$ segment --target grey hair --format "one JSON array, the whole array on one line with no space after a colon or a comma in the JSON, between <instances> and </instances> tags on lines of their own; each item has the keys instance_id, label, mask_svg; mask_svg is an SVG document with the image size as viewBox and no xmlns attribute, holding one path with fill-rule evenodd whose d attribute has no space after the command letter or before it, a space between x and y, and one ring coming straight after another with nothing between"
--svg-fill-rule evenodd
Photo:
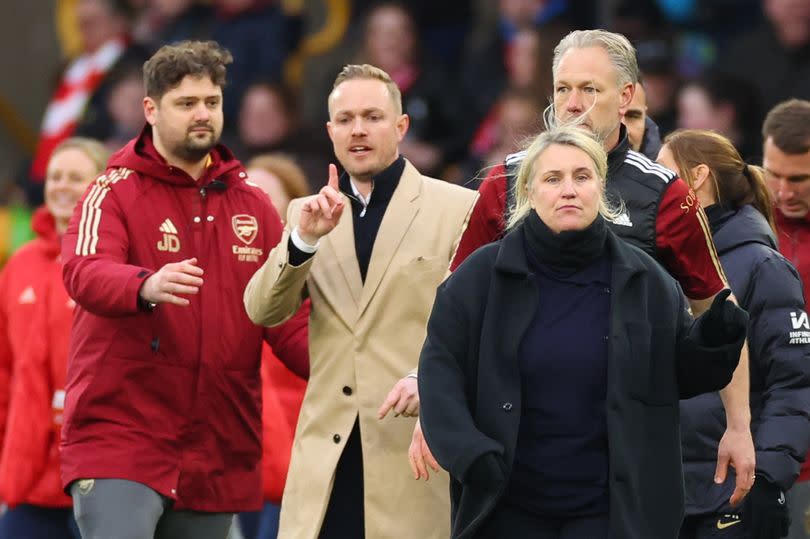
<instances>
[{"instance_id":1,"label":"grey hair","mask_svg":"<svg viewBox=\"0 0 810 539\"><path fill-rule=\"evenodd\" d=\"M514 185L514 206L511 210L507 228L510 229L517 225L531 210L529 196L537 173L536 166L538 159L550 146L557 145L575 147L587 154L594 164L595 171L601 183L599 206L599 212L606 220L613 221L625 211L623 202L619 201L615 204L608 201L605 192L605 184L608 168L607 155L602 145L586 131L569 125L552 127L536 136L531 142L519 167Z\"/></svg>"},{"instance_id":2,"label":"grey hair","mask_svg":"<svg viewBox=\"0 0 810 539\"><path fill-rule=\"evenodd\" d=\"M617 72L618 85L622 86L628 83L636 84L639 79L639 72L636 55L636 50L630 42L624 35L599 29L591 30L578 30L568 33L558 44L554 49L553 64L553 72L555 78L562 56L572 48L600 47L605 50Z\"/></svg>"}]
</instances>

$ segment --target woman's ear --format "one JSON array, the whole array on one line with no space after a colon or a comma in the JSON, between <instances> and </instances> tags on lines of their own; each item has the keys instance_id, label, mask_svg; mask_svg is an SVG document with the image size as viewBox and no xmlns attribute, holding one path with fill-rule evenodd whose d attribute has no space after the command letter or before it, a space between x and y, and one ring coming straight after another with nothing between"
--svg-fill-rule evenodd
<instances>
[{"instance_id":1,"label":"woman's ear","mask_svg":"<svg viewBox=\"0 0 810 539\"><path fill-rule=\"evenodd\" d=\"M705 186L712 185L705 182L709 177L711 173L709 167L705 164L701 163L692 168L692 175L694 179L694 183L693 188L696 193L698 191Z\"/></svg>"}]
</instances>

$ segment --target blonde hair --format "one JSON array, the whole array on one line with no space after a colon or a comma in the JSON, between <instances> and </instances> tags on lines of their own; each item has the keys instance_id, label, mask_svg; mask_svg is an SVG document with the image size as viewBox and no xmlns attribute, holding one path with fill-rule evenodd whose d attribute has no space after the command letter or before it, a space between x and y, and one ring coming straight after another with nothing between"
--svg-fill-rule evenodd
<instances>
[{"instance_id":1,"label":"blonde hair","mask_svg":"<svg viewBox=\"0 0 810 539\"><path fill-rule=\"evenodd\" d=\"M349 80L362 79L368 79L381 81L385 84L394 105L397 114L402 114L402 100L401 93L397 85L391 78L389 74L383 70L375 66L368 64L350 64L343 67L343 68L336 78L333 85L332 92L341 84Z\"/></svg>"},{"instance_id":2,"label":"blonde hair","mask_svg":"<svg viewBox=\"0 0 810 539\"><path fill-rule=\"evenodd\" d=\"M593 162L596 174L601 184L599 206L599 214L608 220L613 220L623 212L623 204L619 203L614 207L607 202L604 187L608 169L607 155L602 145L586 132L575 127L567 126L552 127L541 133L532 140L520 165L514 185L514 206L511 211L507 228L510 229L517 225L531 210L529 196L537 172L536 167L537 161L546 150L555 145L570 146L583 151Z\"/></svg>"},{"instance_id":3,"label":"blonde hair","mask_svg":"<svg viewBox=\"0 0 810 539\"><path fill-rule=\"evenodd\" d=\"M630 42L624 35L600 29L580 30L572 31L563 38L554 49L553 66L553 72L555 76L563 55L571 49L578 48L599 47L605 50L617 73L617 81L619 86L629 83L636 84L639 79L639 72L636 55L636 50Z\"/></svg>"},{"instance_id":4,"label":"blonde hair","mask_svg":"<svg viewBox=\"0 0 810 539\"><path fill-rule=\"evenodd\" d=\"M77 149L83 153L91 160L95 167L95 172L97 175L102 173L106 168L110 152L104 144L97 140L85 137L71 137L64 140L53 149L51 157L62 151L70 149Z\"/></svg>"}]
</instances>

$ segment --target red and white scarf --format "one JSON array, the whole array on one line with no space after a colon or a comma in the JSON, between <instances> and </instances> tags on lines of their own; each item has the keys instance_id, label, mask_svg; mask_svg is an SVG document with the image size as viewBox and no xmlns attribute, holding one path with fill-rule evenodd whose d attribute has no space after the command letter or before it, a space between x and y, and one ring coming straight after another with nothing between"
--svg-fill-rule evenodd
<instances>
[{"instance_id":1,"label":"red and white scarf","mask_svg":"<svg viewBox=\"0 0 810 539\"><path fill-rule=\"evenodd\" d=\"M44 181L48 161L53 150L59 143L73 134L91 97L109 71L126 49L126 39L116 38L107 42L94 52L83 54L69 64L48 104L42 122L40 136L31 169L31 178L37 182Z\"/></svg>"}]
</instances>

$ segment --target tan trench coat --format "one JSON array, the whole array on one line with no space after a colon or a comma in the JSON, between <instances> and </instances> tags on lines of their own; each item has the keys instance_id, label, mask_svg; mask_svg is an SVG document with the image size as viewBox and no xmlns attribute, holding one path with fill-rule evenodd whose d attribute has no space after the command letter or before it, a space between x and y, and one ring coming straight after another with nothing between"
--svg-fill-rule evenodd
<instances>
[{"instance_id":1,"label":"tan trench coat","mask_svg":"<svg viewBox=\"0 0 810 539\"><path fill-rule=\"evenodd\" d=\"M336 465L356 419L359 415L363 456L366 538L444 539L449 536L450 513L447 473L433 474L428 482L414 480L408 463L407 452L416 419L389 415L380 421L375 414L393 385L416 367L437 285L442 281L477 198L476 192L423 176L408 162L388 207L375 241L365 283L361 279L356 257L349 199L338 226L320 241L318 253L298 268L287 264L289 234L298 221L302 200L292 201L288 211L288 226L281 241L248 284L244 297L248 314L257 324L276 325L290 317L301 303L304 285L313 302L309 328L311 372L297 427L282 506L279 539L315 539L319 533L330 496ZM353 389L350 395L343 394L344 385Z\"/></svg>"}]
</instances>

